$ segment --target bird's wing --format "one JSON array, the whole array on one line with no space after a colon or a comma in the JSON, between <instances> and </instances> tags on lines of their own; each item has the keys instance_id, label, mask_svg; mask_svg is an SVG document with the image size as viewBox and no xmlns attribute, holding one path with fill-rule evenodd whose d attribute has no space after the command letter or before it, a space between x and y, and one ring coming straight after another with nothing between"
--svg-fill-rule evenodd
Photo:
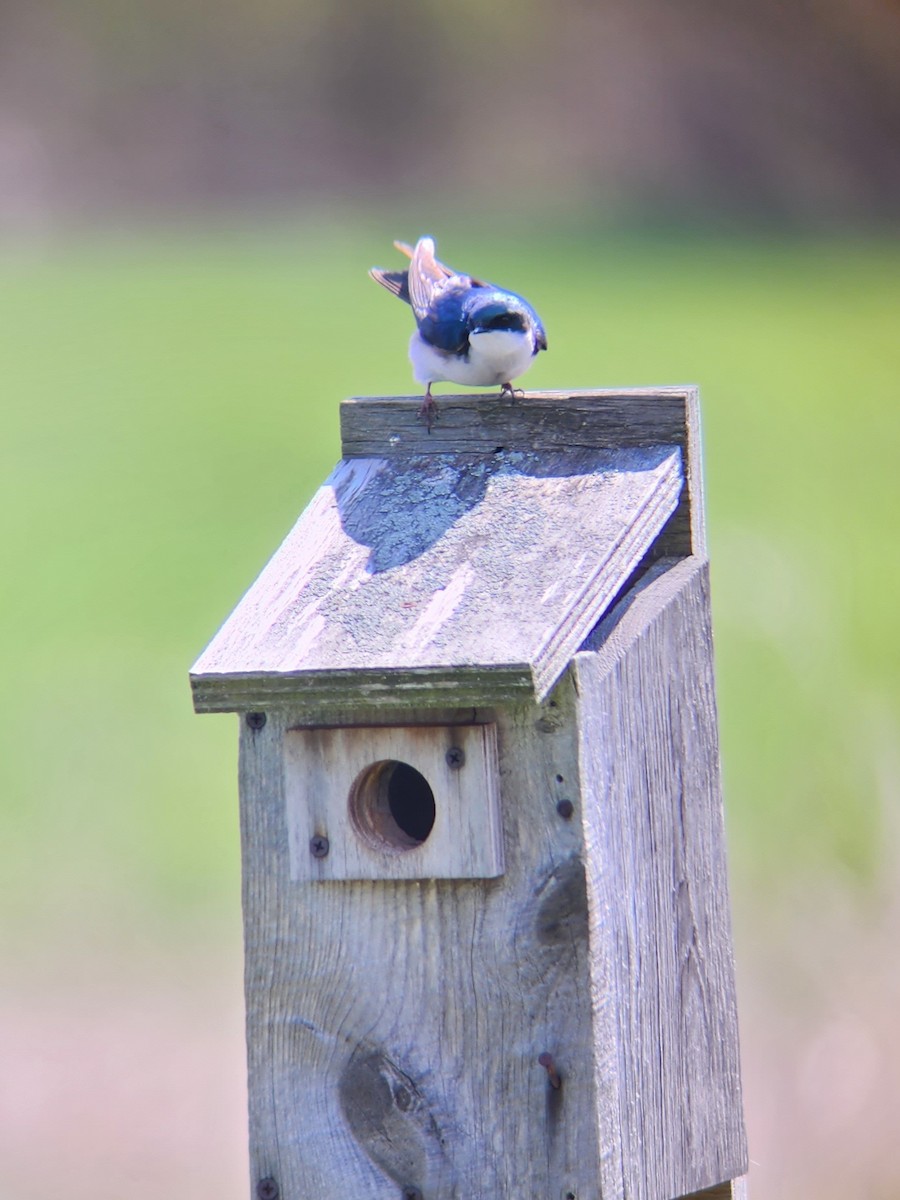
<instances>
[{"instance_id":1,"label":"bird's wing","mask_svg":"<svg viewBox=\"0 0 900 1200\"><path fill-rule=\"evenodd\" d=\"M418 331L423 340L442 351L453 354L462 354L468 349L470 325L469 312L472 295L472 288L467 277L452 276L447 278L444 285L433 298L432 302L422 315L416 314Z\"/></svg>"},{"instance_id":2,"label":"bird's wing","mask_svg":"<svg viewBox=\"0 0 900 1200\"><path fill-rule=\"evenodd\" d=\"M412 259L416 249L407 243L396 239L393 244L395 248L405 255L407 258ZM435 258L435 265L448 276L463 274L455 270ZM474 286L479 287L488 287L492 285L483 280L469 276Z\"/></svg>"},{"instance_id":3,"label":"bird's wing","mask_svg":"<svg viewBox=\"0 0 900 1200\"><path fill-rule=\"evenodd\" d=\"M395 241L394 246L411 260L407 271L390 271L373 267L368 274L393 294L413 307L419 331L423 339L434 347L449 353L462 353L468 348L469 312L473 290L490 287L486 282L455 271L435 258L434 239L423 236L414 247L402 241Z\"/></svg>"},{"instance_id":4,"label":"bird's wing","mask_svg":"<svg viewBox=\"0 0 900 1200\"><path fill-rule=\"evenodd\" d=\"M427 315L434 302L447 287L448 281L455 278L452 273L448 274L447 269L435 259L434 252L435 248L433 239L428 236L419 239L413 252L408 272L410 300L417 320L421 322Z\"/></svg>"},{"instance_id":5,"label":"bird's wing","mask_svg":"<svg viewBox=\"0 0 900 1200\"><path fill-rule=\"evenodd\" d=\"M442 288L445 279L459 279L476 288L491 287L486 281L455 270L436 258L434 240L428 236L419 239L415 247L398 240L394 241L395 248L412 260L410 270L410 291L413 296L411 303L418 316L418 306L414 297L417 286L423 303L422 308L427 306L426 296ZM415 284L411 281L418 276L419 283Z\"/></svg>"},{"instance_id":6,"label":"bird's wing","mask_svg":"<svg viewBox=\"0 0 900 1200\"><path fill-rule=\"evenodd\" d=\"M426 241L431 243L431 260L437 273L443 274L446 278L460 273L454 270L434 257L434 241L430 238L422 238L419 243ZM395 248L405 255L413 261L418 247L413 247L403 241L395 240L393 244Z\"/></svg>"},{"instance_id":7,"label":"bird's wing","mask_svg":"<svg viewBox=\"0 0 900 1200\"><path fill-rule=\"evenodd\" d=\"M403 301L410 304L410 298L408 282L408 271L389 271L379 268L372 268L369 272L370 276L382 286Z\"/></svg>"},{"instance_id":8,"label":"bird's wing","mask_svg":"<svg viewBox=\"0 0 900 1200\"><path fill-rule=\"evenodd\" d=\"M428 307L430 300L446 280L459 274L434 258L434 243L432 238L421 238L415 248L399 240L392 244L412 261L410 269L402 271L387 271L381 268L370 268L369 275L394 295L413 306L417 316ZM419 279L419 305L411 298L410 277L411 272ZM422 252L417 265L416 255L422 247Z\"/></svg>"}]
</instances>

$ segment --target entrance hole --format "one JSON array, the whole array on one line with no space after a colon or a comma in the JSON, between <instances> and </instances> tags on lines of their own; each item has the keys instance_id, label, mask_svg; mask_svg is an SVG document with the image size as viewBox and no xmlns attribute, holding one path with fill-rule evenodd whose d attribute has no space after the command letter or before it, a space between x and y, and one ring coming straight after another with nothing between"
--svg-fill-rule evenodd
<instances>
[{"instance_id":1,"label":"entrance hole","mask_svg":"<svg viewBox=\"0 0 900 1200\"><path fill-rule=\"evenodd\" d=\"M375 848L407 851L421 845L429 836L434 825L436 813L433 791L423 775L407 763L396 760L381 760L364 769L356 779L351 789L349 803L351 819L358 833Z\"/></svg>"}]
</instances>

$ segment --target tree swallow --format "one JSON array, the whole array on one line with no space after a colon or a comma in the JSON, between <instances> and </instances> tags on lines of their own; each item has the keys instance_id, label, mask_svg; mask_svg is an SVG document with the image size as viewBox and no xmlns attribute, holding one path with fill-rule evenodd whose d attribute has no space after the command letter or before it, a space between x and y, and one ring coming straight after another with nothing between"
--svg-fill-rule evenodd
<instances>
[{"instance_id":1,"label":"tree swallow","mask_svg":"<svg viewBox=\"0 0 900 1200\"><path fill-rule=\"evenodd\" d=\"M431 393L432 384L442 380L470 386L500 386L502 394L513 394L512 381L527 370L539 350L547 350L546 334L537 313L521 296L451 269L436 259L434 239L422 236L414 248L397 241L393 245L412 260L408 269L399 271L371 268L370 276L413 309L417 327L410 340L409 353L415 379L427 386L420 414L430 431L438 409Z\"/></svg>"}]
</instances>

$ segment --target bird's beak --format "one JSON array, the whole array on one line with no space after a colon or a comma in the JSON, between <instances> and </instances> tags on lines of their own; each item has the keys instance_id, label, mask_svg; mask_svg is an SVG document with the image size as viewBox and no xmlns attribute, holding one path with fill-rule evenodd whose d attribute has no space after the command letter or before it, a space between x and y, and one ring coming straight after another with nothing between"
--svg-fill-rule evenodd
<instances>
[{"instance_id":1,"label":"bird's beak","mask_svg":"<svg viewBox=\"0 0 900 1200\"><path fill-rule=\"evenodd\" d=\"M543 350L547 350L547 339L543 329L537 329L535 333L535 347L536 351Z\"/></svg>"}]
</instances>

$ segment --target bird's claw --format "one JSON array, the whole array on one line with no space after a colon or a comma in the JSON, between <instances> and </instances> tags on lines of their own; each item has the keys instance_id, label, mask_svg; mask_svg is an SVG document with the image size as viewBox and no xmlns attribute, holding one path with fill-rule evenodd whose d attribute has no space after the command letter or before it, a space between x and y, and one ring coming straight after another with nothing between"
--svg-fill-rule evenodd
<instances>
[{"instance_id":1,"label":"bird's claw","mask_svg":"<svg viewBox=\"0 0 900 1200\"><path fill-rule=\"evenodd\" d=\"M434 424L439 418L439 413L438 406L431 394L430 384L426 391L424 398L417 415L417 419L425 422L427 431L430 435Z\"/></svg>"},{"instance_id":2,"label":"bird's claw","mask_svg":"<svg viewBox=\"0 0 900 1200\"><path fill-rule=\"evenodd\" d=\"M513 401L524 396L524 390L514 388L511 382L506 382L501 385L499 398L507 398Z\"/></svg>"}]
</instances>

